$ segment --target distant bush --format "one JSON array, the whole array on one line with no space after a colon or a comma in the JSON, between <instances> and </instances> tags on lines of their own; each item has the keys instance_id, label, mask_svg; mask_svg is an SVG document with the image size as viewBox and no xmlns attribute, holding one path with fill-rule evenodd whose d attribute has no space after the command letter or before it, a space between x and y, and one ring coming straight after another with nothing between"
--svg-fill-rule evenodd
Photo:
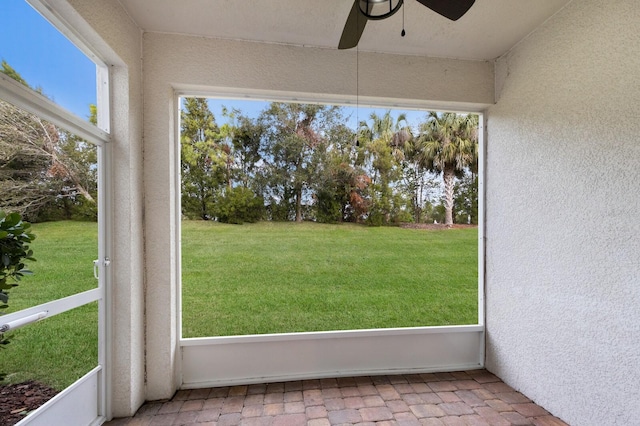
<instances>
[{"instance_id":1,"label":"distant bush","mask_svg":"<svg viewBox=\"0 0 640 426\"><path fill-rule=\"evenodd\" d=\"M336 223L342 221L342 205L339 200L336 199L334 191L328 191L318 190L315 207L316 211L316 220L321 223Z\"/></svg>"},{"instance_id":2,"label":"distant bush","mask_svg":"<svg viewBox=\"0 0 640 426\"><path fill-rule=\"evenodd\" d=\"M39 211L33 223L68 220L95 222L98 220L97 203L86 199L82 197L68 198L64 197L60 197L51 204L44 207Z\"/></svg>"},{"instance_id":3,"label":"distant bush","mask_svg":"<svg viewBox=\"0 0 640 426\"><path fill-rule=\"evenodd\" d=\"M215 208L215 212L217 217L220 222L224 223L241 224L246 222L253 223L263 219L265 213L264 202L263 198L256 195L251 189L243 187L235 187L227 190L225 194L217 201Z\"/></svg>"}]
</instances>

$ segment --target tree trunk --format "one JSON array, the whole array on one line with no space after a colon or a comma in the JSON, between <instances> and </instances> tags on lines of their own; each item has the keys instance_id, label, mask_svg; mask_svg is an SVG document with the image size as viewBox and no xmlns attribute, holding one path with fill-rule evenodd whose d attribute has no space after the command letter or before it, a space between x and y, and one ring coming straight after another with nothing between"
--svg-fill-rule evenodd
<instances>
[{"instance_id":1,"label":"tree trunk","mask_svg":"<svg viewBox=\"0 0 640 426\"><path fill-rule=\"evenodd\" d=\"M302 222L301 199L302 197L302 190L297 188L296 193L296 222Z\"/></svg>"},{"instance_id":2,"label":"tree trunk","mask_svg":"<svg viewBox=\"0 0 640 426\"><path fill-rule=\"evenodd\" d=\"M422 205L420 197L420 193L422 189L421 185L417 184L416 187L414 191L412 203L413 203L414 213L414 217L415 223L421 223Z\"/></svg>"},{"instance_id":3,"label":"tree trunk","mask_svg":"<svg viewBox=\"0 0 640 426\"><path fill-rule=\"evenodd\" d=\"M202 188L202 184L199 189L200 193L200 205L201 211L200 215L203 220L207 220L207 214L206 197L205 192Z\"/></svg>"},{"instance_id":4,"label":"tree trunk","mask_svg":"<svg viewBox=\"0 0 640 426\"><path fill-rule=\"evenodd\" d=\"M230 191L232 188L232 175L231 177L232 171L232 162L231 158L229 154L227 154L228 156L226 163L227 187Z\"/></svg>"},{"instance_id":5,"label":"tree trunk","mask_svg":"<svg viewBox=\"0 0 640 426\"><path fill-rule=\"evenodd\" d=\"M445 168L443 172L444 189L445 201L444 203L445 207L445 225L449 226L453 225L453 215L454 193L454 186L455 170L452 168Z\"/></svg>"}]
</instances>

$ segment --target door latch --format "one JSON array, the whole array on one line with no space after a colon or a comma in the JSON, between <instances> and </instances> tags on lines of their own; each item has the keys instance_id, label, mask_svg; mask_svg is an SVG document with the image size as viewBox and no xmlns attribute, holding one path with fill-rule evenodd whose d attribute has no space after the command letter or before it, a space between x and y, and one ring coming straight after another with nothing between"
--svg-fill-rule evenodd
<instances>
[{"instance_id":1,"label":"door latch","mask_svg":"<svg viewBox=\"0 0 640 426\"><path fill-rule=\"evenodd\" d=\"M94 277L95 279L99 279L99 272L98 274L100 264L100 260L97 259L93 261L93 271ZM107 257L103 260L103 264L105 267L109 266L111 262L109 258Z\"/></svg>"}]
</instances>

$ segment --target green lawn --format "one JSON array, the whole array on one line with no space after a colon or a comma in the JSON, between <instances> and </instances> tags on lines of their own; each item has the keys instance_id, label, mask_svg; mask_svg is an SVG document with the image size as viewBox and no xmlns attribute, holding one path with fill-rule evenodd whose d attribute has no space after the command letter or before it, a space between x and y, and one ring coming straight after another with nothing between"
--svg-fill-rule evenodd
<instances>
[{"instance_id":1,"label":"green lawn","mask_svg":"<svg viewBox=\"0 0 640 426\"><path fill-rule=\"evenodd\" d=\"M457 324L477 323L477 229L433 231L364 226L279 223L263 223L239 226L195 221L183 223L183 335L188 337L284 332ZM94 303L9 333L13 342L0 351L0 371L8 374L7 382L15 383L34 378L61 390L97 365L97 307ZM53 222L33 225L37 238L32 245L37 261L29 265L35 274L25 278L19 287L11 291L10 306L11 312L96 287L92 262L97 256L97 227L95 223L73 222Z\"/></svg>"},{"instance_id":2,"label":"green lawn","mask_svg":"<svg viewBox=\"0 0 640 426\"><path fill-rule=\"evenodd\" d=\"M278 223L227 225L210 222L182 222L183 337L193 337L312 331L462 324L477 324L477 228L438 231L379 227L367 227L347 224L337 225Z\"/></svg>"},{"instance_id":3,"label":"green lawn","mask_svg":"<svg viewBox=\"0 0 640 426\"><path fill-rule=\"evenodd\" d=\"M0 351L0 371L7 374L6 383L17 383L31 379L38 380L58 389L62 389L72 383L97 365L97 303L92 303L8 333L12 342ZM19 286L11 290L8 313L95 288L97 283L93 276L93 260L97 258L97 224L84 222L52 222L32 225L36 238L31 246L37 262L29 262L28 267L35 273L24 278Z\"/></svg>"}]
</instances>

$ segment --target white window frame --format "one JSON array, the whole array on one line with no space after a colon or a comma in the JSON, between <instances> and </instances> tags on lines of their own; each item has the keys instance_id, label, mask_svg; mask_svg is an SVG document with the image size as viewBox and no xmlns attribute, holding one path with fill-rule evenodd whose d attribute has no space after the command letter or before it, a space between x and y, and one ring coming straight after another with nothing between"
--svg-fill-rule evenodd
<instances>
[{"instance_id":1,"label":"white window frame","mask_svg":"<svg viewBox=\"0 0 640 426\"><path fill-rule=\"evenodd\" d=\"M182 354L179 370L181 374L181 388L185 389L330 377L387 374L404 374L475 369L485 368L485 300L484 289L485 267L484 207L485 133L485 118L482 110L468 111L424 102L377 99L359 99L277 92L239 93L229 89L219 88L214 90L176 90L174 95L175 115L175 170L180 170L180 97L192 97L314 103L384 108L446 111L479 114L478 140L479 144L478 198L478 323L472 325L438 326L312 332L194 338L182 338L181 225L181 196L176 197L176 227L178 237L176 279L178 289L176 330ZM174 182L176 194L180 194L181 177L179 171Z\"/></svg>"}]
</instances>

